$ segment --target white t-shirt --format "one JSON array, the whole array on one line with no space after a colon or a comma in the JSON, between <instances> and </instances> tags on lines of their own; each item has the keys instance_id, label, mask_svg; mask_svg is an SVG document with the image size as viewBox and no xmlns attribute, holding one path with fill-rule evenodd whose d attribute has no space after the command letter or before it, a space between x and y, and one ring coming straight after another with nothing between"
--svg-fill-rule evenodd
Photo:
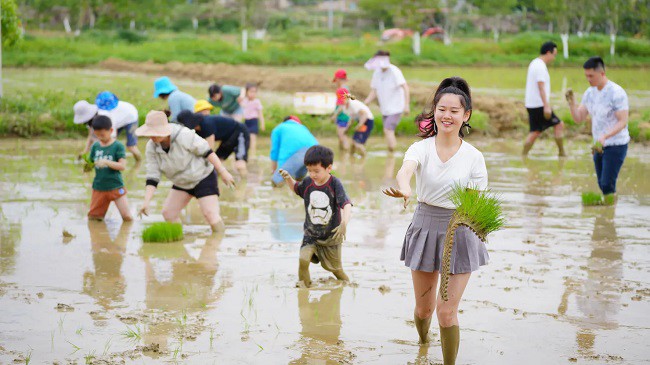
<instances>
[{"instance_id":1,"label":"white t-shirt","mask_svg":"<svg viewBox=\"0 0 650 365\"><path fill-rule=\"evenodd\" d=\"M430 205L450 209L456 208L448 196L455 184L478 190L485 190L488 186L488 176L484 158L480 151L464 140L458 150L445 164L441 161L437 153L435 143L435 137L430 137L411 145L404 156L404 161L415 161L418 165L416 172L416 192L418 201Z\"/></svg>"},{"instance_id":2,"label":"white t-shirt","mask_svg":"<svg viewBox=\"0 0 650 365\"><path fill-rule=\"evenodd\" d=\"M546 63L539 58L535 58L529 65L527 75L525 97L525 108L538 108L544 105L539 91L538 82L544 82L544 87L546 96L546 100L550 103L550 77Z\"/></svg>"},{"instance_id":3,"label":"white t-shirt","mask_svg":"<svg viewBox=\"0 0 650 365\"><path fill-rule=\"evenodd\" d=\"M624 89L620 86L612 81L608 81L601 91L595 86L587 88L583 96L581 102L587 109L592 118L592 135L594 142L598 140L610 130L618 121L614 113L621 110L629 110L629 104L627 95ZM605 140L604 146L626 145L631 140L627 126L615 135Z\"/></svg>"},{"instance_id":4,"label":"white t-shirt","mask_svg":"<svg viewBox=\"0 0 650 365\"><path fill-rule=\"evenodd\" d=\"M368 106L362 102L358 100L349 100L348 105L342 108L343 113L347 115L353 120L359 120L359 112L362 111L365 113L368 119L373 120L374 118L372 113Z\"/></svg>"},{"instance_id":5,"label":"white t-shirt","mask_svg":"<svg viewBox=\"0 0 650 365\"><path fill-rule=\"evenodd\" d=\"M381 113L385 116L403 113L405 107L404 92L402 85L406 84L406 81L400 69L394 65L391 64L387 70L383 71L380 69L374 71L371 82L371 88L376 90L377 98Z\"/></svg>"},{"instance_id":6,"label":"white t-shirt","mask_svg":"<svg viewBox=\"0 0 650 365\"><path fill-rule=\"evenodd\" d=\"M123 127L128 124L135 122L138 122L138 112L134 105L123 101L119 101L116 107L109 111L103 110L99 110L98 114L107 116L111 119L113 131L115 135L118 129Z\"/></svg>"}]
</instances>

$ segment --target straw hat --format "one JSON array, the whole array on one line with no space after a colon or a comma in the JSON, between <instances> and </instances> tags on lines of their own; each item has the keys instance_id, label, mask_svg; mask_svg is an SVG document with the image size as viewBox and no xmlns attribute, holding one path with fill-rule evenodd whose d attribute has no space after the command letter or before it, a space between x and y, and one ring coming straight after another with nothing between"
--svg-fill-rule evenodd
<instances>
[{"instance_id":1,"label":"straw hat","mask_svg":"<svg viewBox=\"0 0 650 365\"><path fill-rule=\"evenodd\" d=\"M208 101L204 100L199 100L195 103L194 108L194 112L197 113L206 110L211 110L214 108Z\"/></svg>"},{"instance_id":2,"label":"straw hat","mask_svg":"<svg viewBox=\"0 0 650 365\"><path fill-rule=\"evenodd\" d=\"M73 108L74 114L74 118L73 120L74 124L82 124L88 122L97 114L98 108L96 105L90 103L85 100L81 100L74 104Z\"/></svg>"},{"instance_id":3,"label":"straw hat","mask_svg":"<svg viewBox=\"0 0 650 365\"><path fill-rule=\"evenodd\" d=\"M135 134L142 137L165 137L171 135L172 128L169 122L165 113L161 111L157 111L151 110L147 115L145 120L145 124L136 129Z\"/></svg>"}]
</instances>

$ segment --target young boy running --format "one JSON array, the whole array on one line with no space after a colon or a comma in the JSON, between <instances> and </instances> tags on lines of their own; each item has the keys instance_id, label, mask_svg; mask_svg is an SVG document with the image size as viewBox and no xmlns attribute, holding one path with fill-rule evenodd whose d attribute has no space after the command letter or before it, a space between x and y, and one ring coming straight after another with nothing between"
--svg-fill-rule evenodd
<instances>
[{"instance_id":1,"label":"young boy running","mask_svg":"<svg viewBox=\"0 0 650 365\"><path fill-rule=\"evenodd\" d=\"M309 287L311 283L309 271L310 262L320 263L324 269L333 273L338 280L349 281L348 277L343 271L341 259L342 244L345 238L347 225L351 215L351 203L340 180L331 175L334 154L332 150L324 146L316 145L307 150L304 160L309 176L300 182L296 182L286 170L279 171L290 189L303 198L306 212L304 227L304 236L300 251L299 264L299 285Z\"/></svg>"},{"instance_id":2,"label":"young boy running","mask_svg":"<svg viewBox=\"0 0 650 365\"><path fill-rule=\"evenodd\" d=\"M96 115L92 121L92 128L96 136L99 141L94 143L90 150L90 159L94 164L96 174L92 186L93 189L90 208L88 215L89 219L98 220L102 220L107 212L110 202L114 201L124 221L131 221L132 219L126 194L127 194L120 171L126 169L126 151L124 145L112 136L113 130L111 121L109 117L101 115Z\"/></svg>"}]
</instances>

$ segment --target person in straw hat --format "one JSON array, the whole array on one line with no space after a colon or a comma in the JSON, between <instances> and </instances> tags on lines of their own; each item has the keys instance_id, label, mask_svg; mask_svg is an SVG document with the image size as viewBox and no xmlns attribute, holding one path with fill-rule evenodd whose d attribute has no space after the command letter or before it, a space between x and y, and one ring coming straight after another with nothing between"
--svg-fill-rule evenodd
<instances>
[{"instance_id":1,"label":"person in straw hat","mask_svg":"<svg viewBox=\"0 0 650 365\"><path fill-rule=\"evenodd\" d=\"M165 113L161 111L150 111L146 117L145 124L139 127L135 132L137 136L150 138L146 146L146 189L143 205L139 211L140 215L148 215L150 202L153 197L162 174L172 181L173 186L162 207L162 214L165 220L171 222L180 222L179 215L181 210L188 204L192 197L197 198L201 211L214 232L223 229L223 221L220 215L219 202L219 191L217 179L218 174L227 186L234 186L234 180L232 176L224 166L205 140L192 131L176 123L170 124Z\"/></svg>"}]
</instances>

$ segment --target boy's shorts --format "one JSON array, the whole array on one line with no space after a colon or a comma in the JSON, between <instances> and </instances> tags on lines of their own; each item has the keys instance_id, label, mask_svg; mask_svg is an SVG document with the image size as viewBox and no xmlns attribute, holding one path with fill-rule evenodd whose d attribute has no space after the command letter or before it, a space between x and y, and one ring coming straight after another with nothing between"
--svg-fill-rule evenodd
<instances>
[{"instance_id":1,"label":"boy's shorts","mask_svg":"<svg viewBox=\"0 0 650 365\"><path fill-rule=\"evenodd\" d=\"M250 134L255 134L255 135L259 134L259 120L258 118L255 118L251 119L246 119L245 122L244 122Z\"/></svg>"},{"instance_id":2,"label":"boy's shorts","mask_svg":"<svg viewBox=\"0 0 650 365\"><path fill-rule=\"evenodd\" d=\"M284 162L274 173L272 177L272 181L274 186L281 186L284 182L284 180L280 174L278 170L282 169L288 172L294 179L298 180L302 180L307 174L307 169L304 163L304 159L306 152L309 148L303 148L294 153L291 157Z\"/></svg>"},{"instance_id":3,"label":"boy's shorts","mask_svg":"<svg viewBox=\"0 0 650 365\"><path fill-rule=\"evenodd\" d=\"M320 263L323 268L328 271L333 272L338 270L342 270L342 244L325 245L315 244L303 244L300 249L300 260L309 260L313 263Z\"/></svg>"},{"instance_id":4,"label":"boy's shorts","mask_svg":"<svg viewBox=\"0 0 650 365\"><path fill-rule=\"evenodd\" d=\"M187 193L198 199L206 196L215 195L219 196L220 194L218 186L218 175L214 169L207 177L203 179L194 187L190 189L184 189L179 187L175 185L172 186L172 189L186 192Z\"/></svg>"},{"instance_id":5,"label":"boy's shorts","mask_svg":"<svg viewBox=\"0 0 650 365\"><path fill-rule=\"evenodd\" d=\"M250 133L244 124L238 123L235 130L233 132L226 140L222 141L216 151L216 155L222 160L225 160L234 152L237 161L241 160L248 161L248 152L250 145Z\"/></svg>"},{"instance_id":6,"label":"boy's shorts","mask_svg":"<svg viewBox=\"0 0 650 365\"><path fill-rule=\"evenodd\" d=\"M400 122L401 121L402 113L397 113L399 114L395 114L382 116L383 126L384 129L392 131L396 131L395 130L397 126Z\"/></svg>"},{"instance_id":7,"label":"boy's shorts","mask_svg":"<svg viewBox=\"0 0 650 365\"><path fill-rule=\"evenodd\" d=\"M374 120L369 119L364 123L364 128L360 131L355 131L354 135L353 136L353 141L360 144L365 144L371 133L374 127Z\"/></svg>"},{"instance_id":8,"label":"boy's shorts","mask_svg":"<svg viewBox=\"0 0 650 365\"><path fill-rule=\"evenodd\" d=\"M126 195L127 193L126 189L123 187L117 189L106 191L99 191L93 189L91 199L90 209L88 213L89 218L99 219L103 219L109 207L110 203Z\"/></svg>"},{"instance_id":9,"label":"boy's shorts","mask_svg":"<svg viewBox=\"0 0 650 365\"><path fill-rule=\"evenodd\" d=\"M119 136L123 130L124 131L126 132L126 136L127 142L126 146L129 147L137 145L137 136L135 135L135 131L138 127L138 122L136 121L131 123L130 123L118 129L117 134Z\"/></svg>"}]
</instances>

